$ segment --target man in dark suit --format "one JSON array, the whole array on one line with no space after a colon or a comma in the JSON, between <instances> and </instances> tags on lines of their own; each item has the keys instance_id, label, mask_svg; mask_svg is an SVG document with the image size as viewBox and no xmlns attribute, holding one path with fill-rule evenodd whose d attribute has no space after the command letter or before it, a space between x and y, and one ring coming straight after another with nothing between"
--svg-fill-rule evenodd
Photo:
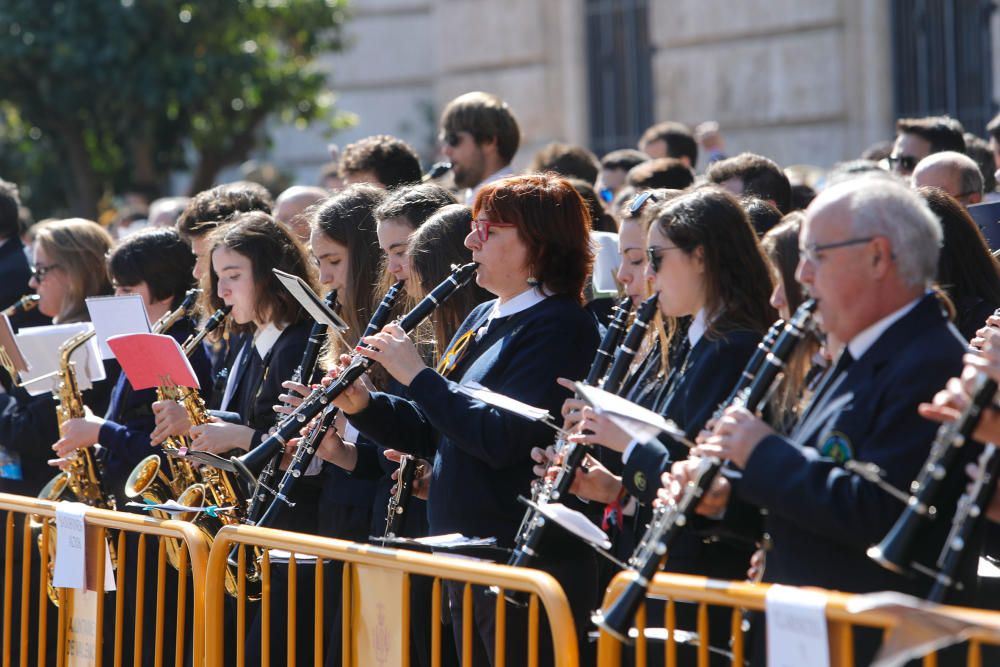
<instances>
[{"instance_id":1,"label":"man in dark suit","mask_svg":"<svg viewBox=\"0 0 1000 667\"><path fill-rule=\"evenodd\" d=\"M6 308L23 295L29 292L28 283L31 276L31 270L20 237L19 213L20 205L18 189L15 184L0 179L0 308Z\"/></svg>"},{"instance_id":2,"label":"man in dark suit","mask_svg":"<svg viewBox=\"0 0 1000 667\"><path fill-rule=\"evenodd\" d=\"M801 256L797 277L817 300L819 320L827 334L846 345L843 354L818 389L790 437L778 436L763 420L742 409L728 410L700 452L730 460L740 472L718 485L701 511L719 514L727 502L743 502L767 509L765 527L774 545L767 555L764 581L798 586L809 585L854 592L897 590L923 596L932 584L927 576L908 579L881 567L866 556L867 548L883 539L904 507L882 489L844 467L846 460L876 463L885 473L886 482L904 490L918 474L934 439L937 425L918 416L917 408L960 371L964 344L929 288L934 278L941 237L940 225L923 203L904 187L885 178L865 177L838 184L820 195L809 208L800 236ZM948 529L948 521L939 521L914 544L914 559L932 566ZM964 481L955 478L936 503L940 514L950 517ZM962 575L975 576L974 561ZM681 465L674 468L682 479L688 475ZM874 650L874 641L863 650Z\"/></svg>"}]
</instances>

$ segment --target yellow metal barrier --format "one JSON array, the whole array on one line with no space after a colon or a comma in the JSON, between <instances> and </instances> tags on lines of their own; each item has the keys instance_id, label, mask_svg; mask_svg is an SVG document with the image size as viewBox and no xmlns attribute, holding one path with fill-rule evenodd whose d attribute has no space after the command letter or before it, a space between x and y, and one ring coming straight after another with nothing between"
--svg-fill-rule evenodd
<instances>
[{"instance_id":1,"label":"yellow metal barrier","mask_svg":"<svg viewBox=\"0 0 1000 667\"><path fill-rule=\"evenodd\" d=\"M556 667L577 667L578 661L577 636L566 597L556 580L541 571L377 547L295 533L242 526L226 526L218 533L211 549L207 572L206 599L206 635L214 640L207 644L206 667L220 667L224 664L225 610L227 602L224 582L227 562L234 545L239 545L237 578L242 588L248 557L253 557L252 547L263 548L260 620L262 664L266 664L271 641L270 548L292 553L288 567L288 630L304 624L308 619L297 618L295 578L305 574L305 556L316 557L312 568L316 581L310 619L314 626L313 664L323 665L322 631L332 620L324 621L323 561L343 562L342 614L343 664L353 666L371 664L364 661L369 649L390 657L383 664L409 665L410 595L411 577L432 577L431 620L440 619L443 609L442 582L464 582L462 665L472 665L472 584L530 593L528 657L504 655L507 609L502 595L497 597L497 665L537 665L539 640L539 620L542 608L549 622ZM235 634L236 666L242 667L246 659L245 641L248 612L245 600L236 599ZM442 636L440 623L432 622L431 665L440 665L442 642L452 640ZM287 641L287 665L296 664L296 641ZM382 622L381 614L395 618L396 623ZM363 647L364 638L371 638L372 645ZM391 633L399 632L396 641Z\"/></svg>"},{"instance_id":2,"label":"yellow metal barrier","mask_svg":"<svg viewBox=\"0 0 1000 667\"><path fill-rule=\"evenodd\" d=\"M204 665L204 586L209 547L201 534L193 525L176 521L163 521L134 514L96 509L87 511L88 541L94 538L99 546L96 556L96 582L104 582L105 554L109 542L116 547L117 569L114 576L116 591L98 595L54 588L59 609L50 601L47 587L50 553L54 554L54 531L49 520L54 520L57 502L0 493L4 561L3 570L3 624L2 667L15 664L51 664L54 653L56 665L92 664L98 666L109 663L119 667L131 649L132 665L164 665L165 655L173 652L175 665ZM145 613L136 613L147 605L147 561L147 553L155 552L155 609L152 641L145 631ZM177 577L173 592L167 582L166 545L168 537L179 545L180 568L190 572L190 594L187 576ZM175 606L177 610L172 638L165 636L165 609ZM91 636L93 644L75 639L77 633ZM113 635L104 633L106 623L114 623ZM152 644L152 656L144 652L144 646ZM19 631L15 638L15 621ZM113 611L105 603L113 603Z\"/></svg>"},{"instance_id":3,"label":"yellow metal barrier","mask_svg":"<svg viewBox=\"0 0 1000 667\"><path fill-rule=\"evenodd\" d=\"M698 666L705 667L709 664L707 605L732 608L731 640L732 665L743 665L748 655L742 628L742 610L765 611L768 585L716 580L695 576L662 573L655 575L646 597L666 600L665 623L665 660L668 667L677 666L677 641L673 631L677 602L697 603ZM808 589L821 591L826 597L826 614L830 647L830 664L834 667L852 667L854 663L852 629L856 626L887 629L895 627L899 622L897 616L876 609L860 613L848 612L847 607L852 595L819 589ZM598 639L598 667L619 667L622 663L622 643L603 630ZM1000 645L996 636L984 631L971 631L969 638L968 667L982 667L981 644ZM645 621L645 606L641 606L635 618L635 665L645 665L648 652ZM1000 613L965 608L942 607L970 621L997 624L1000 619ZM603 608L607 609L635 576L630 572L622 572L615 577L605 593ZM931 655L924 660L925 667L936 665L935 656Z\"/></svg>"}]
</instances>

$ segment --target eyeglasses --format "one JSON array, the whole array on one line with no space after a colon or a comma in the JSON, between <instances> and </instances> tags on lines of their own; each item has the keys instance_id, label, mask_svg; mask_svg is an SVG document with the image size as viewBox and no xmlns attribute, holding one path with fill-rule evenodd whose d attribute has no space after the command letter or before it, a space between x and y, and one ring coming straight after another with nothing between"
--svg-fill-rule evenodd
<instances>
[{"instance_id":1,"label":"eyeglasses","mask_svg":"<svg viewBox=\"0 0 1000 667\"><path fill-rule=\"evenodd\" d=\"M53 264L47 265L35 265L32 269L32 274L37 283L41 283L49 272L54 269L61 268L59 264Z\"/></svg>"},{"instance_id":2,"label":"eyeglasses","mask_svg":"<svg viewBox=\"0 0 1000 667\"><path fill-rule=\"evenodd\" d=\"M650 266L654 274L659 272L664 252L675 249L681 249L677 246L668 246L666 247L648 247L646 250L647 258Z\"/></svg>"},{"instance_id":3,"label":"eyeglasses","mask_svg":"<svg viewBox=\"0 0 1000 667\"><path fill-rule=\"evenodd\" d=\"M440 135L440 141L453 148L459 145L462 141L461 133L457 132L445 132Z\"/></svg>"},{"instance_id":4,"label":"eyeglasses","mask_svg":"<svg viewBox=\"0 0 1000 667\"><path fill-rule=\"evenodd\" d=\"M647 203L651 201L655 203L659 200L653 191L646 191L641 193L634 198L629 206L628 213L631 218L639 214Z\"/></svg>"},{"instance_id":5,"label":"eyeglasses","mask_svg":"<svg viewBox=\"0 0 1000 667\"><path fill-rule=\"evenodd\" d=\"M898 171L913 172L918 161L916 157L907 155L894 156L890 155L887 159L891 170Z\"/></svg>"},{"instance_id":6,"label":"eyeglasses","mask_svg":"<svg viewBox=\"0 0 1000 667\"><path fill-rule=\"evenodd\" d=\"M506 227L515 227L514 223L490 222L492 221L473 219L470 224L471 230L477 234L480 241L484 243L488 240L491 227L495 228Z\"/></svg>"},{"instance_id":7,"label":"eyeglasses","mask_svg":"<svg viewBox=\"0 0 1000 667\"><path fill-rule=\"evenodd\" d=\"M867 236L848 239L843 241L824 244L809 244L799 249L800 255L807 261L814 263L819 263L819 253L830 250L868 243L876 238L875 236Z\"/></svg>"}]
</instances>

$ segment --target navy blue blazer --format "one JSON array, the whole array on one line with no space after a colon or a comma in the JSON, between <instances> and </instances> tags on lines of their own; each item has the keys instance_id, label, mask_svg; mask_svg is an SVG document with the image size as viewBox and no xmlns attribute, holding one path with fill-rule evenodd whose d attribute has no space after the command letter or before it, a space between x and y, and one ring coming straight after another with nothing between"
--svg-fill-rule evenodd
<instances>
[{"instance_id":1,"label":"navy blue blazer","mask_svg":"<svg viewBox=\"0 0 1000 667\"><path fill-rule=\"evenodd\" d=\"M429 458L433 456L432 480L428 505L428 519L432 533L458 532L478 536L495 536L501 546L511 546L525 509L516 499L518 495L529 495L533 475L530 448L551 444L554 432L547 426L499 410L457 391L459 382L475 381L499 393L547 410L555 416L570 393L556 384L556 377L584 377L599 341L594 319L571 298L553 296L516 315L493 321L491 328L504 326L503 335L483 338L483 344L473 344L448 380L431 369L422 370L409 386L410 399L374 392L368 408L349 418L360 431L382 445ZM481 328L495 302L491 301L476 307L459 329L460 334Z\"/></svg>"},{"instance_id":2,"label":"navy blue blazer","mask_svg":"<svg viewBox=\"0 0 1000 667\"><path fill-rule=\"evenodd\" d=\"M49 480L57 474L58 470L48 465L47 461L56 457L51 447L59 438L59 426L56 414L56 401L50 393L31 397L24 388L13 387L9 393L0 394L0 440L8 450L19 455L22 468L22 480L0 479L0 491L22 495L35 496ZM109 404L112 390L117 382L121 370L117 360L104 360L106 379L94 383L91 388L82 392L83 403L96 414L104 414Z\"/></svg>"},{"instance_id":3,"label":"navy blue blazer","mask_svg":"<svg viewBox=\"0 0 1000 667\"><path fill-rule=\"evenodd\" d=\"M898 590L917 595L925 594L931 583L926 579L906 579L884 569L866 557L866 548L882 540L904 508L897 499L840 466L847 459L876 463L885 471L887 482L904 491L922 467L939 426L918 416L917 404L931 400L949 378L960 375L965 344L933 295L927 295L908 313L885 331L872 347L850 365L808 409L791 437L769 436L756 446L741 476L733 479L734 497L766 509L765 526L774 544L766 563L765 580L789 585L811 585L852 592ZM954 475L937 509L944 519L918 540L918 559L932 564L943 542L956 501L965 485L965 474ZM965 447L956 471L976 455L978 447ZM975 575L975 558L968 564Z\"/></svg>"},{"instance_id":4,"label":"navy blue blazer","mask_svg":"<svg viewBox=\"0 0 1000 667\"><path fill-rule=\"evenodd\" d=\"M703 336L690 351L686 371L675 380L675 386L658 411L682 428L689 439L693 439L720 405L730 394L747 362L759 343L762 335L751 331L731 331L714 341ZM663 441L656 440L634 447L623 469L623 483L629 493L643 503L652 503L660 486L660 475L669 470L672 462L687 459L687 448L665 436Z\"/></svg>"},{"instance_id":5,"label":"navy blue blazer","mask_svg":"<svg viewBox=\"0 0 1000 667\"><path fill-rule=\"evenodd\" d=\"M279 420L272 407L279 403L278 396L285 391L280 384L291 378L301 359L311 327L311 320L306 319L286 326L264 360L260 359L253 347L252 336L246 335L243 339L244 353L237 368L229 370L235 376L235 387L227 410L211 410L212 414L224 420L249 426L256 430L250 448L256 447Z\"/></svg>"}]
</instances>

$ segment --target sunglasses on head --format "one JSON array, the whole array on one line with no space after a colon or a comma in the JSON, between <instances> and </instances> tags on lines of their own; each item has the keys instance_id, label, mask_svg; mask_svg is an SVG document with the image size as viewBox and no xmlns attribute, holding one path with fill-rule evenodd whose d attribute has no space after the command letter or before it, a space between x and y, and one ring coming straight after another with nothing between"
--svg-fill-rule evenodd
<instances>
[{"instance_id":1,"label":"sunglasses on head","mask_svg":"<svg viewBox=\"0 0 1000 667\"><path fill-rule=\"evenodd\" d=\"M629 206L628 213L631 218L637 215L641 212L648 202L656 203L658 199L655 193L648 190L641 193L634 198Z\"/></svg>"}]
</instances>

